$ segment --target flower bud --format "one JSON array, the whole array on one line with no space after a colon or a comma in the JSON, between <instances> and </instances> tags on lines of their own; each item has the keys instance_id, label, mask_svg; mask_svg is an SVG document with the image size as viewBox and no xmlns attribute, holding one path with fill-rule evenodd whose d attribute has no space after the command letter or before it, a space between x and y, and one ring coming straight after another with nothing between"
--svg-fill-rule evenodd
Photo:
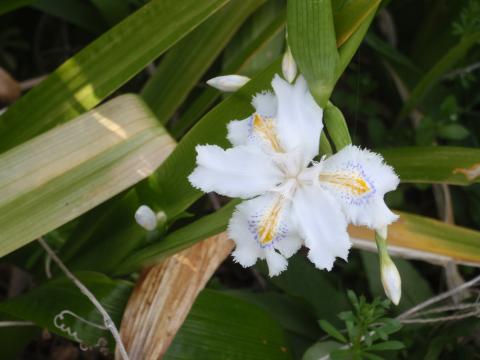
<instances>
[{"instance_id":1,"label":"flower bud","mask_svg":"<svg viewBox=\"0 0 480 360\"><path fill-rule=\"evenodd\" d=\"M397 268L388 253L386 240L387 236L387 228L386 226L376 230L375 235L376 242L379 256L381 279L382 284L386 295L395 305L399 304L401 296L401 278Z\"/></svg>"},{"instance_id":2,"label":"flower bud","mask_svg":"<svg viewBox=\"0 0 480 360\"><path fill-rule=\"evenodd\" d=\"M157 217L153 210L149 207L145 205L141 205L136 211L134 216L136 221L138 225L142 226L145 229L149 231L156 229L157 225Z\"/></svg>"},{"instance_id":3,"label":"flower bud","mask_svg":"<svg viewBox=\"0 0 480 360\"><path fill-rule=\"evenodd\" d=\"M401 297L401 278L397 268L394 263L389 256L384 257L380 261L381 273L381 279L384 290L388 298L396 305L398 305Z\"/></svg>"},{"instance_id":4,"label":"flower bud","mask_svg":"<svg viewBox=\"0 0 480 360\"><path fill-rule=\"evenodd\" d=\"M224 76L221 76L213 78L207 81L208 85L217 89L224 92L235 92L247 83L251 79L247 77L239 75L228 75Z\"/></svg>"},{"instance_id":5,"label":"flower bud","mask_svg":"<svg viewBox=\"0 0 480 360\"><path fill-rule=\"evenodd\" d=\"M284 78L291 84L294 80L296 76L297 72L297 66L290 49L289 46L283 56L282 63L282 70Z\"/></svg>"}]
</instances>

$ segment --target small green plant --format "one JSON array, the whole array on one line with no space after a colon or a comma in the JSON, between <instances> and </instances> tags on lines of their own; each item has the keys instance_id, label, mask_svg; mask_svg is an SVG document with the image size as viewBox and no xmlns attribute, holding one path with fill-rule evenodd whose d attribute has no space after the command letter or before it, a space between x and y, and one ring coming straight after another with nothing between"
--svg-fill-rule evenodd
<instances>
[{"instance_id":1,"label":"small green plant","mask_svg":"<svg viewBox=\"0 0 480 360\"><path fill-rule=\"evenodd\" d=\"M338 317L345 322L346 335L326 320L319 320L320 327L330 336L344 344L341 348L333 351L330 355L330 359L369 359L374 360L383 358L373 353L375 352L394 350L401 350L404 346L402 342L394 340L389 340L389 336L401 329L401 325L399 321L385 316L391 304L389 300L376 298L369 304L363 295L359 297L352 291L348 290L348 297L354 310L341 312Z\"/></svg>"}]
</instances>

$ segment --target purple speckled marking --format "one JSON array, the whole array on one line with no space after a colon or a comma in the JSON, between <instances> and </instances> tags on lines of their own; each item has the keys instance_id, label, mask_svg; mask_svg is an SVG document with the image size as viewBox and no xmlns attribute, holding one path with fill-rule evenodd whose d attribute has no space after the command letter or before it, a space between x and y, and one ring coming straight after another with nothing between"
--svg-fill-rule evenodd
<instances>
[{"instance_id":1,"label":"purple speckled marking","mask_svg":"<svg viewBox=\"0 0 480 360\"><path fill-rule=\"evenodd\" d=\"M258 228L263 218L262 214L258 213L252 216L248 221L248 227L254 238L258 244L262 249L274 247L275 244L282 240L286 238L288 232L288 228L284 223L280 222L277 228L275 233L275 237L269 242L265 244L261 243L259 234L258 233Z\"/></svg>"},{"instance_id":2,"label":"purple speckled marking","mask_svg":"<svg viewBox=\"0 0 480 360\"><path fill-rule=\"evenodd\" d=\"M340 185L336 184L326 184L323 186L333 186L340 194L340 198L346 202L352 205L360 206L365 205L369 202L371 198L376 192L376 188L374 182L370 178L365 172L362 166L358 163L348 162L345 167L345 170L337 172L342 172L353 173L357 177L361 177L368 185L371 190L359 196L353 196L351 191L345 190L345 188Z\"/></svg>"}]
</instances>

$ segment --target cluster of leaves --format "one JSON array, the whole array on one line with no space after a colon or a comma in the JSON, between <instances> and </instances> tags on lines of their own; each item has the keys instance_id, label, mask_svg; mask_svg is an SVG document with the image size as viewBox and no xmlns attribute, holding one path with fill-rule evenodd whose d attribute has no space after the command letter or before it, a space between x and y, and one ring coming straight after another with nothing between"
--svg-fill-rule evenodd
<instances>
[{"instance_id":1,"label":"cluster of leaves","mask_svg":"<svg viewBox=\"0 0 480 360\"><path fill-rule=\"evenodd\" d=\"M349 290L347 294L354 310L341 312L338 316L344 322L347 333L347 337L330 323L326 320L319 320L320 327L330 336L344 344L343 348L334 351L329 355L333 359L366 359L377 360L382 358L374 354L377 351L399 350L405 347L401 342L394 340L388 340L390 335L400 330L401 326L399 321L391 318L385 317L386 311L391 305L390 301L377 298L371 303L367 302L364 296L357 297L353 291Z\"/></svg>"}]
</instances>

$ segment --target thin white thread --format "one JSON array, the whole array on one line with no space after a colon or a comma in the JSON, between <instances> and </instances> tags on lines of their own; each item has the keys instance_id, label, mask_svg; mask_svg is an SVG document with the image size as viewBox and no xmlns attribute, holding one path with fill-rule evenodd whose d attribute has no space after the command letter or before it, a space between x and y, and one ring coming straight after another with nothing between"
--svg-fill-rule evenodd
<instances>
[{"instance_id":1,"label":"thin white thread","mask_svg":"<svg viewBox=\"0 0 480 360\"><path fill-rule=\"evenodd\" d=\"M58 257L55 253L44 240L41 236L38 240L41 245L63 272L79 289L92 303L102 316L105 325L111 333L117 345L120 354L123 360L129 360L129 358L124 345L122 341L119 333L113 321L107 312L89 289L72 273Z\"/></svg>"}]
</instances>

